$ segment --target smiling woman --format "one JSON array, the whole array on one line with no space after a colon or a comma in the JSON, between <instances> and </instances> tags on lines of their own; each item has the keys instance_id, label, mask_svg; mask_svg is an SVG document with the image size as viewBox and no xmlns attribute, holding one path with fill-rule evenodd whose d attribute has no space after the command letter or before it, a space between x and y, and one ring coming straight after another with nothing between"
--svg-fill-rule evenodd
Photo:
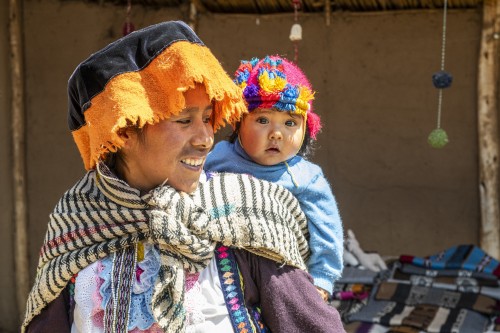
<instances>
[{"instance_id":1,"label":"smiling woman","mask_svg":"<svg viewBox=\"0 0 500 333\"><path fill-rule=\"evenodd\" d=\"M96 53L77 67L69 82L70 106L70 126L88 172L62 196L51 215L39 262L37 276L28 300L22 332L135 332L180 332L205 333L262 332L344 332L338 312L324 302L316 291L305 268L308 256L306 220L297 200L284 188L246 175L205 173L202 169L207 155L213 144L215 130L227 122L234 123L245 110L240 91L223 70L212 54L187 25L181 22L165 22L130 34ZM108 164L110 154L115 154L114 164Z\"/></svg>"}]
</instances>

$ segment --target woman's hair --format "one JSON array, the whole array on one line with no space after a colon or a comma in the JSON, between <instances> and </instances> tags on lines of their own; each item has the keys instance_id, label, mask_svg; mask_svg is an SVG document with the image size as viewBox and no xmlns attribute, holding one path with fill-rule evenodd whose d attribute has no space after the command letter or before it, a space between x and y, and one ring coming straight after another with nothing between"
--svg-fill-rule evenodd
<instances>
[{"instance_id":1,"label":"woman's hair","mask_svg":"<svg viewBox=\"0 0 500 333\"><path fill-rule=\"evenodd\" d=\"M109 169L113 171L118 178L123 179L123 170L127 168L126 157L121 148L120 148L115 152L108 152L105 156L104 162ZM119 133L124 133L128 131L133 131L137 136L140 143L145 143L145 136L144 127L140 127L136 125L132 125L127 127L120 129Z\"/></svg>"},{"instance_id":2,"label":"woman's hair","mask_svg":"<svg viewBox=\"0 0 500 333\"><path fill-rule=\"evenodd\" d=\"M305 132L303 141L301 146L299 150L296 155L300 156L305 159L311 158L314 152L314 148L315 140L312 139L310 133L309 129L306 125L305 128ZM241 124L241 121L236 124L234 131L228 136L228 141L232 143L234 143L238 138L240 128Z\"/></svg>"}]
</instances>

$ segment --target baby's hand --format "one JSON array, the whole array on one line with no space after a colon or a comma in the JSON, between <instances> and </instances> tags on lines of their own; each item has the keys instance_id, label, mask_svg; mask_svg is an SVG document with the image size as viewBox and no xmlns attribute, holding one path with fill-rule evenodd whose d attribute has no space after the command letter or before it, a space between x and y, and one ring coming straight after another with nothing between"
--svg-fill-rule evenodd
<instances>
[{"instance_id":1,"label":"baby's hand","mask_svg":"<svg viewBox=\"0 0 500 333\"><path fill-rule=\"evenodd\" d=\"M316 287L317 290L320 295L325 302L329 301L328 300L330 295L329 294L327 291L319 287Z\"/></svg>"}]
</instances>

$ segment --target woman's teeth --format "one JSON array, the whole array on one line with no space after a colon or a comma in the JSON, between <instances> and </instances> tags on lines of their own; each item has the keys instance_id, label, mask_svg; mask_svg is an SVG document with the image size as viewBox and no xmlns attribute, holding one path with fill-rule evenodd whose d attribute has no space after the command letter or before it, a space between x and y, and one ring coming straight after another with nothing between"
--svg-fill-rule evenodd
<instances>
[{"instance_id":1,"label":"woman's teeth","mask_svg":"<svg viewBox=\"0 0 500 333\"><path fill-rule=\"evenodd\" d=\"M184 159L186 160L182 160L182 162L188 165L195 166L199 166L203 164L203 159Z\"/></svg>"}]
</instances>

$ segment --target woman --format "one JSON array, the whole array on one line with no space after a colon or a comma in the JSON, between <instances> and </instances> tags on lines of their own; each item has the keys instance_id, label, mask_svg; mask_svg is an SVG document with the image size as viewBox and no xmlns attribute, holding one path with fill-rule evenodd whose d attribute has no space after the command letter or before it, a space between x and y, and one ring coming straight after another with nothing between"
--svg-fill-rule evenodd
<instances>
[{"instance_id":1,"label":"woman","mask_svg":"<svg viewBox=\"0 0 500 333\"><path fill-rule=\"evenodd\" d=\"M201 173L204 160L213 143L214 131L227 122L234 123L245 110L240 92L227 76L211 53L188 26L181 22L165 22L130 34L94 54L76 68L69 82L69 124L88 173L62 197L51 216L39 263L36 281L29 297L23 330L30 332L245 332L343 332L338 313L322 301L303 268L308 255L304 215L292 195L278 186L241 175Z\"/></svg>"}]
</instances>

